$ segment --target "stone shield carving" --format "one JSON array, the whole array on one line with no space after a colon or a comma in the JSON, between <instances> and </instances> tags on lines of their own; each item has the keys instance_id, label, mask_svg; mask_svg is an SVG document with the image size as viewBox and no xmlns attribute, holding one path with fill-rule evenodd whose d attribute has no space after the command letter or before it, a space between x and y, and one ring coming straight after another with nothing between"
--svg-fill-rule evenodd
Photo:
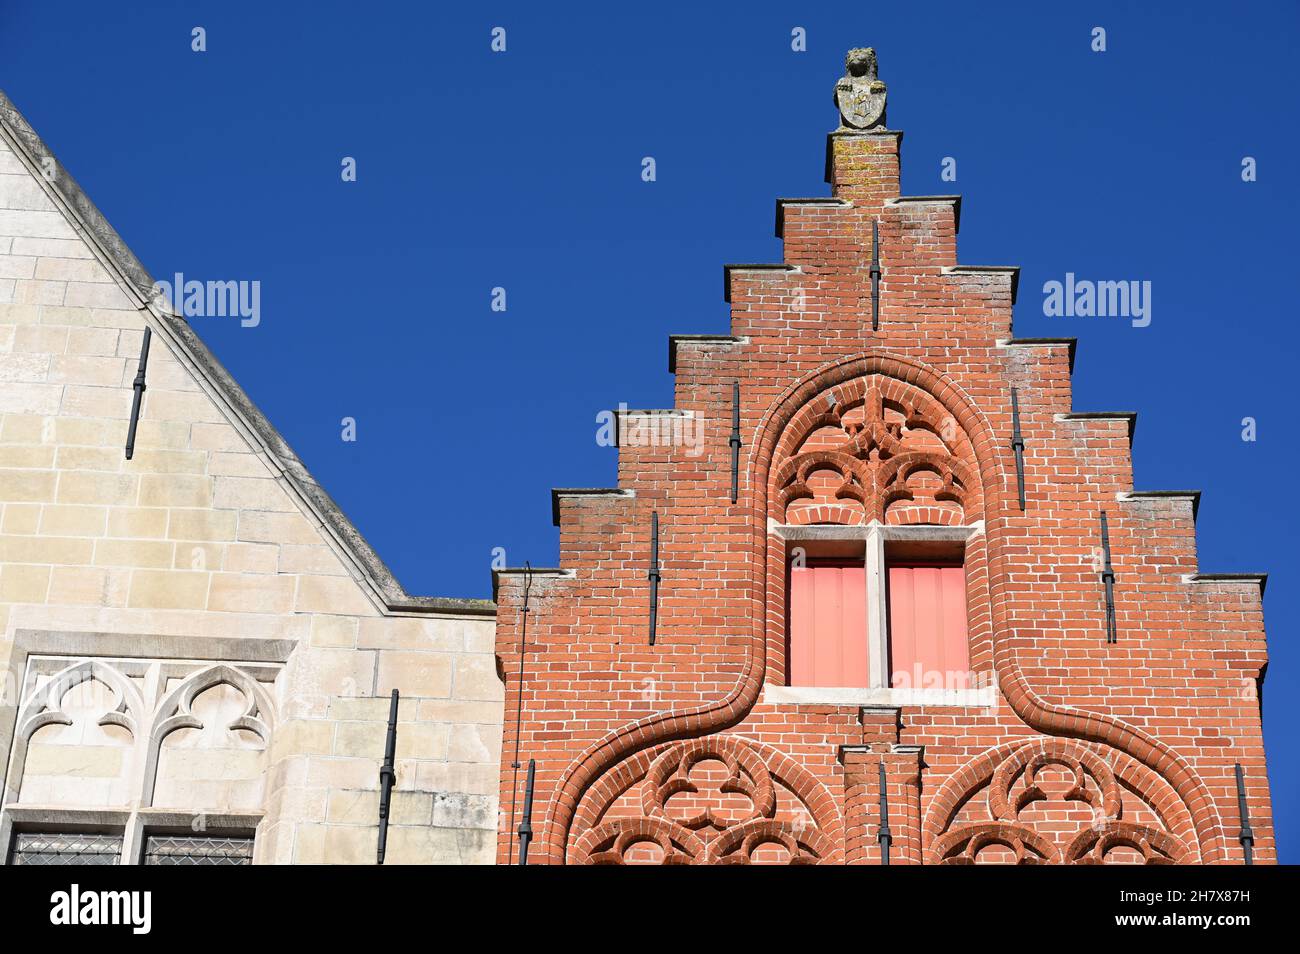
<instances>
[{"instance_id":1,"label":"stone shield carving","mask_svg":"<svg viewBox=\"0 0 1300 954\"><path fill-rule=\"evenodd\" d=\"M874 49L870 48L851 49L846 58L846 74L837 82L835 96L836 104L840 112L842 127L852 129L866 129L884 125L887 93L886 85L877 78L877 61Z\"/></svg>"}]
</instances>

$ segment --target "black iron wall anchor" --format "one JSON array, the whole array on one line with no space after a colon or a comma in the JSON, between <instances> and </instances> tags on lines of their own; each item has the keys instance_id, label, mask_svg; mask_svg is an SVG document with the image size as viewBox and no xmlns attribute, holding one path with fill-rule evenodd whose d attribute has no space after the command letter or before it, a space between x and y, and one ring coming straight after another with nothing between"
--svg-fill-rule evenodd
<instances>
[{"instance_id":1,"label":"black iron wall anchor","mask_svg":"<svg viewBox=\"0 0 1300 954\"><path fill-rule=\"evenodd\" d=\"M872 305L872 330L877 332L879 324L879 284L881 273L879 254L878 220L873 219L873 236L872 259L870 270Z\"/></svg>"},{"instance_id":2,"label":"black iron wall anchor","mask_svg":"<svg viewBox=\"0 0 1300 954\"><path fill-rule=\"evenodd\" d=\"M535 759L530 758L527 773L524 805L521 821L517 831L519 842L519 865L526 867L527 863L529 845L533 834L533 829L531 825L531 815L534 795L535 779Z\"/></svg>"},{"instance_id":3,"label":"black iron wall anchor","mask_svg":"<svg viewBox=\"0 0 1300 954\"><path fill-rule=\"evenodd\" d=\"M1116 621L1113 590L1115 577L1113 570L1107 518L1106 514L1103 510L1100 514L1101 536L1104 560L1104 567L1101 575L1105 590L1107 643L1117 643Z\"/></svg>"},{"instance_id":4,"label":"black iron wall anchor","mask_svg":"<svg viewBox=\"0 0 1300 954\"><path fill-rule=\"evenodd\" d=\"M886 773L883 759L878 762L879 772L879 799L880 823L878 837L881 853L881 863L886 866L890 864L890 847L892 840L888 819L888 805L886 783Z\"/></svg>"},{"instance_id":5,"label":"black iron wall anchor","mask_svg":"<svg viewBox=\"0 0 1300 954\"><path fill-rule=\"evenodd\" d=\"M732 504L736 504L738 497L738 475L739 457L741 445L740 418L740 391L738 382L733 382L733 404L732 427L729 443L731 450L731 491L730 500Z\"/></svg>"},{"instance_id":6,"label":"black iron wall anchor","mask_svg":"<svg viewBox=\"0 0 1300 954\"><path fill-rule=\"evenodd\" d=\"M1019 506L1023 512L1026 508L1023 454L1025 445L1021 432L1017 389L1013 387L1011 391L1012 421L1012 437L1011 446L1014 452L1018 491Z\"/></svg>"},{"instance_id":7,"label":"black iron wall anchor","mask_svg":"<svg viewBox=\"0 0 1300 954\"><path fill-rule=\"evenodd\" d=\"M377 853L377 864L384 864L392 790L395 783L395 749L399 701L399 693L397 689L392 689L384 761L380 771L379 827Z\"/></svg>"},{"instance_id":8,"label":"black iron wall anchor","mask_svg":"<svg viewBox=\"0 0 1300 954\"><path fill-rule=\"evenodd\" d=\"M125 449L125 458L129 460L133 459L137 428L141 407L143 394L146 389L146 372L152 333L150 327L145 327L137 371L133 384L134 391Z\"/></svg>"},{"instance_id":9,"label":"black iron wall anchor","mask_svg":"<svg viewBox=\"0 0 1300 954\"><path fill-rule=\"evenodd\" d=\"M1246 865L1253 865L1253 831L1250 825L1248 806L1247 804L1243 769L1240 763L1235 763L1235 772L1239 812L1241 827L1238 838L1243 850Z\"/></svg>"},{"instance_id":10,"label":"black iron wall anchor","mask_svg":"<svg viewBox=\"0 0 1300 954\"><path fill-rule=\"evenodd\" d=\"M661 578L659 558L659 524L657 511L652 511L652 524L651 557L648 576L651 590L650 595L649 640L651 646L655 645L656 637L658 588Z\"/></svg>"}]
</instances>

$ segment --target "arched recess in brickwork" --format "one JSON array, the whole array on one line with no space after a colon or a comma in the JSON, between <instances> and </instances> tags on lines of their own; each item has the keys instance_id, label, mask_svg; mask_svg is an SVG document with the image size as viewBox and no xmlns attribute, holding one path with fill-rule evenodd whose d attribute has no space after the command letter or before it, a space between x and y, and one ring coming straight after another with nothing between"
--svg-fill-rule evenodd
<instances>
[{"instance_id":1,"label":"arched recess in brickwork","mask_svg":"<svg viewBox=\"0 0 1300 954\"><path fill-rule=\"evenodd\" d=\"M954 526L972 523L982 518L982 495L971 438L937 399L914 385L881 373L834 383L805 403L788 421L777 444L768 497L768 517L782 524L933 524Z\"/></svg>"},{"instance_id":2,"label":"arched recess in brickwork","mask_svg":"<svg viewBox=\"0 0 1300 954\"><path fill-rule=\"evenodd\" d=\"M839 380L830 375L817 380L820 389L802 397L802 404L786 419L772 448L766 490L766 521L782 525L976 526L985 520L983 482L971 433L939 399L918 384L879 370ZM788 678L785 556L782 540L768 534L766 558L767 680L782 683ZM976 671L991 676L992 640L984 534L974 533L966 544L969 639Z\"/></svg>"},{"instance_id":3,"label":"arched recess in brickwork","mask_svg":"<svg viewBox=\"0 0 1300 954\"><path fill-rule=\"evenodd\" d=\"M1050 703L1031 687L1019 664L1017 640L1008 637L1008 610L1002 587L1005 561L999 547L1003 502L1013 499L1008 479L1009 435L998 435L970 398L953 381L927 365L907 357L878 352L826 364L787 387L744 440L749 453L744 473L741 499L747 501L754 533L751 554L756 571L751 580L752 624L743 669L728 695L689 709L660 712L629 723L599 739L563 770L538 847L552 863L564 863L572 823L581 797L597 778L629 755L669 739L700 737L736 726L748 713L761 694L768 654L768 609L784 584L784 554L766 532L770 506L766 498L779 443L791 420L821 393L856 379L879 375L924 392L950 414L969 440L975 463L969 476L982 487L994 663L1001 691L1016 715L1032 728L1047 735L1101 741L1139 761L1167 780L1194 816L1202 861L1211 864L1224 858L1222 826L1209 791L1184 758L1162 742L1115 717Z\"/></svg>"},{"instance_id":4,"label":"arched recess in brickwork","mask_svg":"<svg viewBox=\"0 0 1300 954\"><path fill-rule=\"evenodd\" d=\"M763 680L768 665L776 666L775 678L781 679L785 656L786 553L784 540L767 531L770 523L821 522L964 525L984 523L987 531L971 536L966 552L972 659L984 659L981 668L992 668L993 636L987 527L1000 494L985 489L1005 487L1007 478L988 423L956 384L921 363L897 356L878 354L829 364L789 388L765 415L753 437L745 487L753 503L753 560L763 568L757 591L754 640L764 645ZM804 493L825 493L826 485L802 487L827 452L854 472L863 502L854 520L843 520L816 496L807 508L800 506Z\"/></svg>"},{"instance_id":5,"label":"arched recess in brickwork","mask_svg":"<svg viewBox=\"0 0 1300 954\"><path fill-rule=\"evenodd\" d=\"M991 860L1017 864L1196 863L1200 860L1197 835L1190 811L1167 781L1134 759L1107 747L1074 739L1041 737L991 748L948 777L931 799L922 827L926 863L967 864Z\"/></svg>"},{"instance_id":6,"label":"arched recess in brickwork","mask_svg":"<svg viewBox=\"0 0 1300 954\"><path fill-rule=\"evenodd\" d=\"M581 864L741 864L765 862L796 864L838 863L842 861L843 823L834 797L805 767L772 747L736 736L715 735L663 745L635 754L596 781L583 798L573 824L566 861Z\"/></svg>"}]
</instances>

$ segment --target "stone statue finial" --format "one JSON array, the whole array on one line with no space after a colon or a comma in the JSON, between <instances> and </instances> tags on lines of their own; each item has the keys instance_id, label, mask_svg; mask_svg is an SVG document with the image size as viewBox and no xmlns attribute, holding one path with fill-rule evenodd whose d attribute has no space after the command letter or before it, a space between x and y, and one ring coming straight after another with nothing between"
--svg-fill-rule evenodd
<instances>
[{"instance_id":1,"label":"stone statue finial","mask_svg":"<svg viewBox=\"0 0 1300 954\"><path fill-rule=\"evenodd\" d=\"M846 73L836 84L835 101L841 115L841 129L863 130L878 127L885 127L886 85L877 78L877 61L875 49L868 47L851 49L846 56Z\"/></svg>"}]
</instances>

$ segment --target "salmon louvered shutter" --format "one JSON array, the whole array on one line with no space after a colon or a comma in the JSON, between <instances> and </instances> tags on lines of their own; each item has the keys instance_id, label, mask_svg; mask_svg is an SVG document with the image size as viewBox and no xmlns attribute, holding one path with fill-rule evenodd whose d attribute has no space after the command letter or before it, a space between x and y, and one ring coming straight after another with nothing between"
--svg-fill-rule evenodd
<instances>
[{"instance_id":1,"label":"salmon louvered shutter","mask_svg":"<svg viewBox=\"0 0 1300 954\"><path fill-rule=\"evenodd\" d=\"M791 686L866 687L870 684L867 640L865 570L861 564L853 565L814 565L791 569L789 682Z\"/></svg>"},{"instance_id":2,"label":"salmon louvered shutter","mask_svg":"<svg viewBox=\"0 0 1300 954\"><path fill-rule=\"evenodd\" d=\"M928 688L967 689L969 665L965 571L963 566L900 566L888 568L890 686L896 688L919 689Z\"/></svg>"}]
</instances>

